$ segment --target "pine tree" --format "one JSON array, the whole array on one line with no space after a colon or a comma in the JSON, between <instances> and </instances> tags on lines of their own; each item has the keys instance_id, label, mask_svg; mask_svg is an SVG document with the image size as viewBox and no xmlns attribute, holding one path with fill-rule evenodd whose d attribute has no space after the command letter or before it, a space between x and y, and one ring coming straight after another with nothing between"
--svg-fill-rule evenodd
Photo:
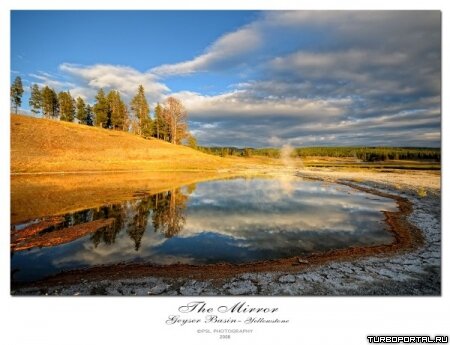
<instances>
[{"instance_id":1,"label":"pine tree","mask_svg":"<svg viewBox=\"0 0 450 345\"><path fill-rule=\"evenodd\" d=\"M56 92L52 89L47 86L46 86L42 89L41 93L42 97L42 110L44 117L49 118L55 118L60 115L59 114L59 107L58 98Z\"/></svg>"},{"instance_id":2,"label":"pine tree","mask_svg":"<svg viewBox=\"0 0 450 345\"><path fill-rule=\"evenodd\" d=\"M96 102L94 105L93 109L96 119L96 123L95 121L96 126L99 126L105 128L110 128L110 117L108 101L103 90L104 89L100 89L97 94L96 97Z\"/></svg>"},{"instance_id":3,"label":"pine tree","mask_svg":"<svg viewBox=\"0 0 450 345\"><path fill-rule=\"evenodd\" d=\"M71 95L69 91L65 92L61 92L58 94L58 98L60 110L60 120L65 121L71 122L74 120L75 114L75 102Z\"/></svg>"},{"instance_id":4,"label":"pine tree","mask_svg":"<svg viewBox=\"0 0 450 345\"><path fill-rule=\"evenodd\" d=\"M86 125L91 126L95 125L94 124L94 120L92 107L88 104L87 103L86 110Z\"/></svg>"},{"instance_id":5,"label":"pine tree","mask_svg":"<svg viewBox=\"0 0 450 345\"><path fill-rule=\"evenodd\" d=\"M167 140L168 132L168 127L164 117L164 110L162 106L158 103L157 104L154 113L155 117L154 122L154 136L159 139Z\"/></svg>"},{"instance_id":6,"label":"pine tree","mask_svg":"<svg viewBox=\"0 0 450 345\"><path fill-rule=\"evenodd\" d=\"M29 105L31 109L31 110L34 114L38 114L41 111L42 107L42 95L38 85L34 84L30 89L31 89L31 93L29 101Z\"/></svg>"},{"instance_id":7,"label":"pine tree","mask_svg":"<svg viewBox=\"0 0 450 345\"><path fill-rule=\"evenodd\" d=\"M56 90L51 89L52 95L51 93L52 99L52 117L56 119L57 118L60 116L60 107L57 94L55 91Z\"/></svg>"},{"instance_id":8,"label":"pine tree","mask_svg":"<svg viewBox=\"0 0 450 345\"><path fill-rule=\"evenodd\" d=\"M78 119L79 123L86 124L88 123L86 121L87 117L87 112L86 105L84 101L81 97L78 97L76 100L76 118Z\"/></svg>"},{"instance_id":9,"label":"pine tree","mask_svg":"<svg viewBox=\"0 0 450 345\"><path fill-rule=\"evenodd\" d=\"M153 134L153 123L149 115L150 111L148 103L145 96L145 92L143 86L140 84L137 93L131 102L131 109L134 113L138 121L138 134L147 137L151 137Z\"/></svg>"},{"instance_id":10,"label":"pine tree","mask_svg":"<svg viewBox=\"0 0 450 345\"><path fill-rule=\"evenodd\" d=\"M113 129L126 130L128 129L128 114L127 109L125 104L122 100L118 91L113 90L109 92L107 97L109 109L111 116L111 126Z\"/></svg>"},{"instance_id":11,"label":"pine tree","mask_svg":"<svg viewBox=\"0 0 450 345\"><path fill-rule=\"evenodd\" d=\"M17 114L17 110L21 105L22 100L22 96L24 91L21 78L18 75L11 86L10 91L11 103L13 107L15 110L15 114Z\"/></svg>"},{"instance_id":12,"label":"pine tree","mask_svg":"<svg viewBox=\"0 0 450 345\"><path fill-rule=\"evenodd\" d=\"M153 123L152 119L148 116L141 119L141 135L146 138L149 138L153 136L154 130Z\"/></svg>"}]
</instances>

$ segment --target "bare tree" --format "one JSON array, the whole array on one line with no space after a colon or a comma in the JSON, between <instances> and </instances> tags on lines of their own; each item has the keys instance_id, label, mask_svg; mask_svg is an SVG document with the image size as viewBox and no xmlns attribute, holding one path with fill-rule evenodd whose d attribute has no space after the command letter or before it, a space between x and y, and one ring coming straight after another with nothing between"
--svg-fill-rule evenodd
<instances>
[{"instance_id":1,"label":"bare tree","mask_svg":"<svg viewBox=\"0 0 450 345\"><path fill-rule=\"evenodd\" d=\"M187 120L187 112L181 101L173 97L169 97L166 101L163 113L164 119L167 124L169 128L170 142L174 144L179 144L184 139L185 139L188 133Z\"/></svg>"}]
</instances>

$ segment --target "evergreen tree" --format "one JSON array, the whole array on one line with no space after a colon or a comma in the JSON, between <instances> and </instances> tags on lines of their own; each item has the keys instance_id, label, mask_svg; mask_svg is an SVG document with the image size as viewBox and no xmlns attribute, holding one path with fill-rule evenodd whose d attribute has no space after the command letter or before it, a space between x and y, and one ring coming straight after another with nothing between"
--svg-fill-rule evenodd
<instances>
[{"instance_id":1,"label":"evergreen tree","mask_svg":"<svg viewBox=\"0 0 450 345\"><path fill-rule=\"evenodd\" d=\"M153 134L153 124L149 114L150 111L148 103L145 96L145 92L143 86L140 84L137 93L131 102L131 109L134 113L138 121L138 134L139 134L145 137L151 137Z\"/></svg>"},{"instance_id":2,"label":"evergreen tree","mask_svg":"<svg viewBox=\"0 0 450 345\"><path fill-rule=\"evenodd\" d=\"M108 101L103 90L104 89L100 89L97 94L96 97L96 102L94 105L93 110L95 115L96 121L95 123L97 127L98 126L105 128L110 128L110 117Z\"/></svg>"},{"instance_id":3,"label":"evergreen tree","mask_svg":"<svg viewBox=\"0 0 450 345\"><path fill-rule=\"evenodd\" d=\"M11 86L10 91L11 103L13 107L15 110L15 114L17 114L17 110L21 105L22 100L22 96L24 91L21 79L18 75Z\"/></svg>"},{"instance_id":4,"label":"evergreen tree","mask_svg":"<svg viewBox=\"0 0 450 345\"><path fill-rule=\"evenodd\" d=\"M141 126L140 124L141 130L141 135L146 138L149 138L153 136L154 130L153 123L152 119L148 116L141 119Z\"/></svg>"},{"instance_id":5,"label":"evergreen tree","mask_svg":"<svg viewBox=\"0 0 450 345\"><path fill-rule=\"evenodd\" d=\"M157 104L154 113L155 117L154 122L154 134L156 138L164 140L169 140L167 139L168 135L168 126L166 122L165 121L164 114L164 110L162 106L158 103Z\"/></svg>"},{"instance_id":6,"label":"evergreen tree","mask_svg":"<svg viewBox=\"0 0 450 345\"><path fill-rule=\"evenodd\" d=\"M87 109L86 105L84 101L81 97L78 97L76 100L76 118L78 119L79 123L86 124L87 124Z\"/></svg>"},{"instance_id":7,"label":"evergreen tree","mask_svg":"<svg viewBox=\"0 0 450 345\"><path fill-rule=\"evenodd\" d=\"M52 89L47 86L46 86L42 89L41 93L42 97L42 109L43 115L47 118L55 118L60 115L59 114L59 107L58 98L56 92Z\"/></svg>"},{"instance_id":8,"label":"evergreen tree","mask_svg":"<svg viewBox=\"0 0 450 345\"><path fill-rule=\"evenodd\" d=\"M95 125L94 124L94 120L92 107L88 104L87 103L86 110L86 125L91 126Z\"/></svg>"},{"instance_id":9,"label":"evergreen tree","mask_svg":"<svg viewBox=\"0 0 450 345\"><path fill-rule=\"evenodd\" d=\"M114 129L127 130L128 126L128 116L127 109L125 104L122 100L118 91L113 90L109 92L107 97L110 115L111 117L111 127Z\"/></svg>"},{"instance_id":10,"label":"evergreen tree","mask_svg":"<svg viewBox=\"0 0 450 345\"><path fill-rule=\"evenodd\" d=\"M31 89L31 93L29 101L29 105L31 109L31 111L35 114L37 114L41 111L42 107L42 95L38 85L34 84L30 89Z\"/></svg>"},{"instance_id":11,"label":"evergreen tree","mask_svg":"<svg viewBox=\"0 0 450 345\"><path fill-rule=\"evenodd\" d=\"M71 122L74 120L75 114L75 102L71 95L69 91L65 92L61 92L58 94L58 98L60 111L60 120L65 121Z\"/></svg>"}]
</instances>

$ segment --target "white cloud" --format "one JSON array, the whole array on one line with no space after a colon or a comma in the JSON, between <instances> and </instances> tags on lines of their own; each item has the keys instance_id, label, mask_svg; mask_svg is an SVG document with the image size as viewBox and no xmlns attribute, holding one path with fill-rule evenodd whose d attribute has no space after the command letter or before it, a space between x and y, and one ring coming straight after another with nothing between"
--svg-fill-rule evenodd
<instances>
[{"instance_id":1,"label":"white cloud","mask_svg":"<svg viewBox=\"0 0 450 345\"><path fill-rule=\"evenodd\" d=\"M131 97L136 93L138 85L143 85L147 95L152 100L159 100L164 93L170 91L168 87L162 83L158 82L153 74L146 72L141 72L131 67L105 64L99 64L86 66L64 63L58 67L63 72L68 74L79 81L78 90L86 96L92 94L91 89L96 91L101 88L118 90L127 97Z\"/></svg>"},{"instance_id":2,"label":"white cloud","mask_svg":"<svg viewBox=\"0 0 450 345\"><path fill-rule=\"evenodd\" d=\"M50 87L59 90L57 91L67 90L76 86L74 83L65 80L61 80L57 77L48 73L40 71L36 73L30 73L29 76L39 81L35 82L40 86L42 86L46 85Z\"/></svg>"},{"instance_id":3,"label":"white cloud","mask_svg":"<svg viewBox=\"0 0 450 345\"><path fill-rule=\"evenodd\" d=\"M252 51L261 45L261 35L257 28L257 25L248 25L234 32L226 34L213 43L204 53L190 60L173 64L165 64L151 69L152 73L162 76L167 75L179 75L205 71L216 65L226 64L228 60L233 60L246 54Z\"/></svg>"},{"instance_id":4,"label":"white cloud","mask_svg":"<svg viewBox=\"0 0 450 345\"><path fill-rule=\"evenodd\" d=\"M230 92L224 93L218 95L210 96L187 91L171 94L182 100L189 112L191 118L195 119L202 118L227 117L260 117L262 118L266 116L313 117L317 116L332 117L342 115L345 111L346 107L351 104L351 99L346 98L340 99L324 99L290 98L279 99L270 97L259 99L254 97L249 90L235 90Z\"/></svg>"},{"instance_id":5,"label":"white cloud","mask_svg":"<svg viewBox=\"0 0 450 345\"><path fill-rule=\"evenodd\" d=\"M76 87L71 88L70 91L71 94L75 99L79 97L88 102L94 99L97 92L97 90L92 88L86 87L74 86Z\"/></svg>"},{"instance_id":6,"label":"white cloud","mask_svg":"<svg viewBox=\"0 0 450 345\"><path fill-rule=\"evenodd\" d=\"M46 85L58 91L56 92L69 90L74 98L80 97L89 102L93 102L96 94L100 88L118 90L128 102L135 93L139 85L143 85L147 96L150 103L161 101L170 90L166 85L158 81L156 77L152 73L146 72L141 72L131 67L105 64L87 65L80 65L64 63L59 66L61 74L56 75L41 71L28 75L34 79L33 83L36 83L41 86Z\"/></svg>"}]
</instances>

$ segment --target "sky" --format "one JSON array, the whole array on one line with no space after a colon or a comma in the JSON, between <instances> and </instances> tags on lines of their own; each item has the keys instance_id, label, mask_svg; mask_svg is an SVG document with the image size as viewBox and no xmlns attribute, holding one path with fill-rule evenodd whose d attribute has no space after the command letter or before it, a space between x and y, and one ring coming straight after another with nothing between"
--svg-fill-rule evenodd
<instances>
[{"instance_id":1,"label":"sky","mask_svg":"<svg viewBox=\"0 0 450 345\"><path fill-rule=\"evenodd\" d=\"M441 13L437 11L11 11L11 80L20 75L25 87L22 108L27 111L30 84L49 85L57 91L69 90L74 97L81 97L92 104L98 88L117 89L128 102L135 93L139 84L144 86L149 103L153 106L171 96L181 99L188 112L190 130L197 137L199 145L212 146L260 147L277 147L287 144L294 146L415 146L440 147L441 104Z\"/></svg>"}]
</instances>

